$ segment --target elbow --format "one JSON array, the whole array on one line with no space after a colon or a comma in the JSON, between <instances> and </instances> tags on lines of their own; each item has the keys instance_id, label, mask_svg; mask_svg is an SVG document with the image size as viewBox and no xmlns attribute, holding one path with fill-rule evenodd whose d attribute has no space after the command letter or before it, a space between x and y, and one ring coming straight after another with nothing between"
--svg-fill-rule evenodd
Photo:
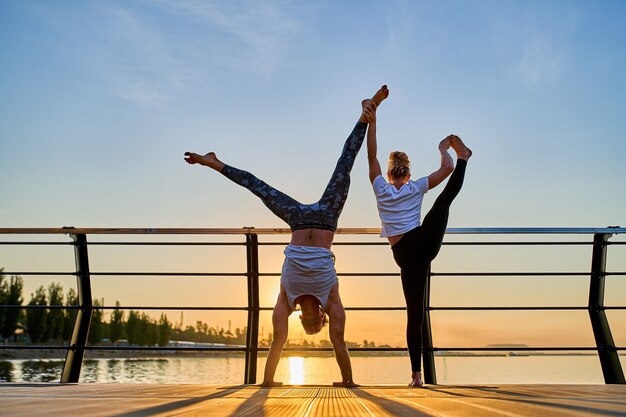
<instances>
[{"instance_id":1,"label":"elbow","mask_svg":"<svg viewBox=\"0 0 626 417\"><path fill-rule=\"evenodd\" d=\"M347 347L345 341L340 337L337 336L333 337L332 334L330 338L332 343L334 351L346 351Z\"/></svg>"},{"instance_id":2,"label":"elbow","mask_svg":"<svg viewBox=\"0 0 626 417\"><path fill-rule=\"evenodd\" d=\"M287 339L287 335L285 334L279 334L277 335L275 334L272 340L271 344L272 346L281 347L286 343Z\"/></svg>"}]
</instances>

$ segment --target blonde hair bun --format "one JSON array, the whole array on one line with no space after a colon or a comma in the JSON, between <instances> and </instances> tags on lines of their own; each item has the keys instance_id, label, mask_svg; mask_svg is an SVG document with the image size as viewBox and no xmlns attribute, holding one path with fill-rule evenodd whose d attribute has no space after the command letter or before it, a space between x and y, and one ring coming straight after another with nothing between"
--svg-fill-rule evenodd
<instances>
[{"instance_id":1,"label":"blonde hair bun","mask_svg":"<svg viewBox=\"0 0 626 417\"><path fill-rule=\"evenodd\" d=\"M388 172L392 178L404 178L410 174L410 162L407 154L403 152L399 151L395 151L390 153L389 158L388 168Z\"/></svg>"}]
</instances>

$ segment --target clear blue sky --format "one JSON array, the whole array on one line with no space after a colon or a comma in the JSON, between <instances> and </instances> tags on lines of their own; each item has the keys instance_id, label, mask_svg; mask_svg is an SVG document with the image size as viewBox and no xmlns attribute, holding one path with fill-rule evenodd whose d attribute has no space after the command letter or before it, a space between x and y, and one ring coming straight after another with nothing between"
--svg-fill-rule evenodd
<instances>
[{"instance_id":1,"label":"clear blue sky","mask_svg":"<svg viewBox=\"0 0 626 417\"><path fill-rule=\"evenodd\" d=\"M248 170L304 203L319 199L344 142L358 116L360 100L387 83L392 95L379 109L378 128L380 160L393 150L405 150L413 161L413 176L427 175L438 167L437 142L450 133L458 133L474 151L463 191L453 206L449 227L509 226L599 227L626 224L626 139L626 1L314 1L0 1L0 227L284 227L255 197L210 170L184 164L184 151L215 151L225 162ZM379 222L362 151L354 168L349 199L339 224L344 227L377 227ZM425 200L426 210L439 190L434 189Z\"/></svg>"},{"instance_id":2,"label":"clear blue sky","mask_svg":"<svg viewBox=\"0 0 626 417\"><path fill-rule=\"evenodd\" d=\"M626 3L619 1L477 1L417 2L411 1L309 2L287 1L186 1L30 2L0 1L0 227L112 226L281 226L280 222L249 194L211 172L183 164L183 151L215 151L227 162L249 170L303 202L318 200L358 112L359 101L386 82L392 95L379 111L380 158L395 149L405 150L412 158L415 175L428 175L437 165L436 143L450 132L458 133L475 151L465 190L454 208L450 226L589 226L626 225L625 155L626 107ZM378 219L366 175L364 152L356 165L349 201L340 223L344 226L378 226Z\"/></svg>"}]
</instances>

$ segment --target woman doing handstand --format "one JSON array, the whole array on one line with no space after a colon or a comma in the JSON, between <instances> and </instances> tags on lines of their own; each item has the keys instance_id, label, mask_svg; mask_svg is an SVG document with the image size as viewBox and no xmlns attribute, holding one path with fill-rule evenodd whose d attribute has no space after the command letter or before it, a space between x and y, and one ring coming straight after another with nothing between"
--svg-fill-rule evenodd
<instances>
[{"instance_id":1,"label":"woman doing handstand","mask_svg":"<svg viewBox=\"0 0 626 417\"><path fill-rule=\"evenodd\" d=\"M286 222L292 230L290 243L284 251L285 259L282 269L280 291L272 314L273 336L266 363L262 386L282 385L273 379L288 333L288 318L299 304L301 308L300 322L308 334L314 334L320 331L325 324L327 314L329 318L329 335L342 376L342 382L336 385L354 386L350 359L344 338L346 316L340 297L333 255L330 250L340 214L347 198L350 182L350 173L357 154L363 143L369 120L375 117L374 110L390 93L384 85L364 107L361 117L347 140L332 176L320 200L312 204L303 204L270 186L250 173L225 164L219 160L213 152L202 155L186 152L185 159L188 163L205 165L220 172L232 181L248 189L255 195L276 215Z\"/></svg>"}]
</instances>

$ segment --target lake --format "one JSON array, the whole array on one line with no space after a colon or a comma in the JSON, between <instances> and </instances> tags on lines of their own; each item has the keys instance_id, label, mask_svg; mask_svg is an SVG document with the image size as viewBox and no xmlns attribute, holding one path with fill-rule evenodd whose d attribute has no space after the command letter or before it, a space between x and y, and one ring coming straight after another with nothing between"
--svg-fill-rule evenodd
<instances>
[{"instance_id":1,"label":"lake","mask_svg":"<svg viewBox=\"0 0 626 417\"><path fill-rule=\"evenodd\" d=\"M438 383L447 385L466 384L562 383L573 384L604 384L598 357L589 355L542 355L538 356L508 356L474 357L437 356L435 361ZM243 384L244 357L168 357L164 358L89 359L84 361L80 382L119 383L227 384ZM333 357L302 357L292 356L282 358L276 373L276 380L289 384L329 384L340 379L340 372ZM408 383L410 375L409 360L407 356L369 356L351 358L356 383L370 385ZM63 360L35 360L16 359L0 361L0 381L19 382L36 382L59 381L63 365ZM265 358L261 357L258 362L258 383L262 380ZM620 355L622 365L626 363L626 356Z\"/></svg>"}]
</instances>

